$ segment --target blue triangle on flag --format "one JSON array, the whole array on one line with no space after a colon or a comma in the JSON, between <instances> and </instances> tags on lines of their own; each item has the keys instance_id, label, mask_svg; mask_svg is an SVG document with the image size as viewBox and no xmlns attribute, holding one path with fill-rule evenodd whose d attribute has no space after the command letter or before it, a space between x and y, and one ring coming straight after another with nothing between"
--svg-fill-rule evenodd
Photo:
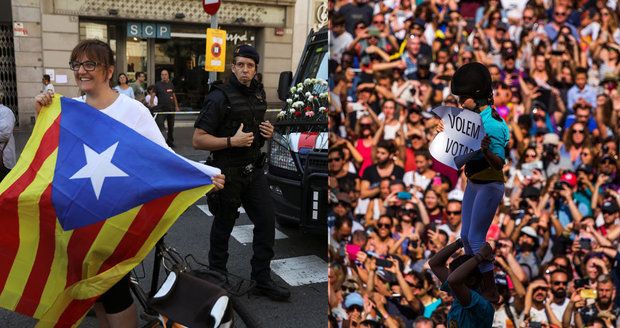
<instances>
[{"instance_id":1,"label":"blue triangle on flag","mask_svg":"<svg viewBox=\"0 0 620 328\"><path fill-rule=\"evenodd\" d=\"M63 97L61 101L60 126L58 153L52 184L52 201L59 221L64 230L70 230L93 224L122 213L137 206L168 195L197 187L211 184L211 178L178 155L146 138L127 126L85 103Z\"/></svg>"}]
</instances>

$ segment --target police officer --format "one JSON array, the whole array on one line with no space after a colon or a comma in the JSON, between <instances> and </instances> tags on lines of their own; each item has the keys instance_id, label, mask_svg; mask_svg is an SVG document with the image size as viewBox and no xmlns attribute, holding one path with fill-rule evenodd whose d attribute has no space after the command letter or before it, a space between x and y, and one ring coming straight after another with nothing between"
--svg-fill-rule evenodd
<instances>
[{"instance_id":1,"label":"police officer","mask_svg":"<svg viewBox=\"0 0 620 328\"><path fill-rule=\"evenodd\" d=\"M252 268L252 279L258 282L255 291L274 300L282 301L289 298L290 293L287 289L275 284L271 277L270 262L274 255L275 220L273 207L266 178L263 171L265 156L260 150L266 139L271 139L274 129L270 121L262 121L267 108L263 86L255 79L259 62L259 55L253 46L241 45L234 50L230 81L225 84L214 84L211 91L207 96L201 113L196 122L193 143L194 148L211 151L211 157L208 163L221 169L227 180L224 189L209 194L208 205L215 217L213 223L210 237L209 266L215 270L226 272L229 238L238 214L238 207L242 204L254 226Z\"/></svg>"}]
</instances>

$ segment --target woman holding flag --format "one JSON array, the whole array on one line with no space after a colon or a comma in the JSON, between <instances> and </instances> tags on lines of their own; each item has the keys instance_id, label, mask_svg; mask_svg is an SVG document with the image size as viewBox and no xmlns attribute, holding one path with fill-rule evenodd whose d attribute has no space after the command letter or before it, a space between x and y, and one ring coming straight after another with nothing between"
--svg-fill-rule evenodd
<instances>
[{"instance_id":1,"label":"woman holding flag","mask_svg":"<svg viewBox=\"0 0 620 328\"><path fill-rule=\"evenodd\" d=\"M461 238L466 254L477 254L485 243L486 236L497 209L504 195L504 176L502 170L506 156L505 148L508 144L510 133L507 125L493 106L493 93L491 76L486 66L477 62L472 62L461 66L452 77L451 84L451 93L459 97L459 104L463 108L480 114L482 122L486 135L481 143L481 152L465 164L465 171L468 181L463 200L462 209L462 223ZM498 302L498 295L494 280L493 269L493 262L484 261L478 266L483 276L481 290L485 298L492 302ZM444 130L444 124L440 121L437 129L439 133Z\"/></svg>"},{"instance_id":2,"label":"woman holding flag","mask_svg":"<svg viewBox=\"0 0 620 328\"><path fill-rule=\"evenodd\" d=\"M97 40L88 39L80 42L72 51L69 64L74 73L75 81L84 95L75 99L86 103L129 127L148 139L173 152L168 146L148 109L141 103L124 95L119 94L111 88L109 83L114 73L115 67L114 54L110 47L107 43ZM138 322L137 313L130 290L129 276L127 275L101 296L95 306L95 310L101 327L137 327ZM36 112L39 113L43 107L52 104L53 93L43 93L35 97ZM224 184L224 175L217 175L212 178L212 182L216 190L222 189Z\"/></svg>"}]
</instances>

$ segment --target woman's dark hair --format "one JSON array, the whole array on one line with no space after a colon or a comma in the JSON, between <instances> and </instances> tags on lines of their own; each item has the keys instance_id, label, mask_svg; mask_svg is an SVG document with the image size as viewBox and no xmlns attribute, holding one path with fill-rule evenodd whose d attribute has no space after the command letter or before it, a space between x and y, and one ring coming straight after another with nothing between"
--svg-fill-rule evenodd
<instances>
[{"instance_id":1,"label":"woman's dark hair","mask_svg":"<svg viewBox=\"0 0 620 328\"><path fill-rule=\"evenodd\" d=\"M124 73L119 73L118 76L117 81L119 85L121 84L120 81L121 76L124 76L125 78L125 84L129 85L129 80L127 75Z\"/></svg>"},{"instance_id":2,"label":"woman's dark hair","mask_svg":"<svg viewBox=\"0 0 620 328\"><path fill-rule=\"evenodd\" d=\"M152 89L152 91L156 91L156 89L155 85L149 85L147 88L147 93L149 93Z\"/></svg>"},{"instance_id":3,"label":"woman's dark hair","mask_svg":"<svg viewBox=\"0 0 620 328\"><path fill-rule=\"evenodd\" d=\"M86 39L79 42L73 49L70 57L70 61L76 61L80 56L85 55L91 60L96 62L103 67L107 68L115 65L114 54L108 43L106 43L100 40L92 39Z\"/></svg>"}]
</instances>

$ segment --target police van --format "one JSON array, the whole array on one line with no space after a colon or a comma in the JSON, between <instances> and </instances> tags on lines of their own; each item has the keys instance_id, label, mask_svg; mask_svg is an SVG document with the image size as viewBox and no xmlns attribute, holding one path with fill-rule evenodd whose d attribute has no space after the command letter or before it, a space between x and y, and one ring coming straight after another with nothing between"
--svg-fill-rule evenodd
<instances>
[{"instance_id":1,"label":"police van","mask_svg":"<svg viewBox=\"0 0 620 328\"><path fill-rule=\"evenodd\" d=\"M287 121L279 121L275 123L276 131L269 147L269 155L267 176L271 194L275 207L276 219L281 224L297 224L305 230L312 230L323 233L326 229L327 203L327 160L328 142L327 123L310 122L302 123ZM311 31L308 37L298 66L294 75L289 71L281 73L278 89L278 95L281 101L286 101L290 88L306 80L316 78L328 81L328 30L326 26L317 31Z\"/></svg>"}]
</instances>

